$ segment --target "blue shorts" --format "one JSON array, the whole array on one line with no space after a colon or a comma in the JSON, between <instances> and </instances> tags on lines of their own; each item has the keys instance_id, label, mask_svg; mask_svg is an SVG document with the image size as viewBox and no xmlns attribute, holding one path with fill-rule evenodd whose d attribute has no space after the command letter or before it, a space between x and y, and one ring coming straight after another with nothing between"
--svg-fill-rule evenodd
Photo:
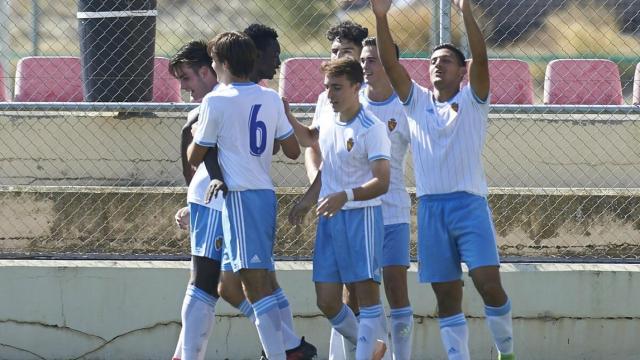
<instances>
[{"instance_id":1,"label":"blue shorts","mask_svg":"<svg viewBox=\"0 0 640 360\"><path fill-rule=\"evenodd\" d=\"M341 283L351 283L371 279L380 283L380 271L382 255L382 245L384 229L381 206L369 207L338 211L332 218L320 216L317 227L316 239L313 260L313 282Z\"/></svg>"},{"instance_id":2,"label":"blue shorts","mask_svg":"<svg viewBox=\"0 0 640 360\"><path fill-rule=\"evenodd\" d=\"M191 255L209 258L220 262L224 243L221 212L203 205L193 203L189 203L190 217L190 233Z\"/></svg>"},{"instance_id":3,"label":"blue shorts","mask_svg":"<svg viewBox=\"0 0 640 360\"><path fill-rule=\"evenodd\" d=\"M420 282L446 282L460 279L462 275L461 262L465 262L470 270L484 266L500 266L495 233L490 212L486 198L465 192L455 192L447 194L425 195L420 197L418 201L418 244L419 276Z\"/></svg>"},{"instance_id":4,"label":"blue shorts","mask_svg":"<svg viewBox=\"0 0 640 360\"><path fill-rule=\"evenodd\" d=\"M382 258L382 267L391 266L409 266L410 264L409 244L410 240L410 225L407 223L388 224L384 226L384 234Z\"/></svg>"},{"instance_id":5,"label":"blue shorts","mask_svg":"<svg viewBox=\"0 0 640 360\"><path fill-rule=\"evenodd\" d=\"M249 190L245 191L229 191L225 198L225 202L222 212L224 236L224 262L230 262L232 270L236 272L242 269L262 269L273 270L273 249L275 238L277 202L275 192L271 190Z\"/></svg>"}]
</instances>

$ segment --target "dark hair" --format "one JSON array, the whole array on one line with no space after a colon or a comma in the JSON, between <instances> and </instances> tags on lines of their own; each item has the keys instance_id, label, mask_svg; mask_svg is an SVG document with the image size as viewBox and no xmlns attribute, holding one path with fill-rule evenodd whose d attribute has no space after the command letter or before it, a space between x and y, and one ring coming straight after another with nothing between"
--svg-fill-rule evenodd
<instances>
[{"instance_id":1,"label":"dark hair","mask_svg":"<svg viewBox=\"0 0 640 360\"><path fill-rule=\"evenodd\" d=\"M265 51L270 44L268 40L277 41L278 35L276 31L272 28L262 24L253 23L243 30L243 33L250 37L253 41L256 47L260 51Z\"/></svg>"},{"instance_id":2,"label":"dark hair","mask_svg":"<svg viewBox=\"0 0 640 360\"><path fill-rule=\"evenodd\" d=\"M363 42L363 47L371 46L372 47L377 47L377 44L376 37L368 37L370 38L366 38ZM396 58L399 59L400 55L400 53L398 45L395 43L393 43L395 50Z\"/></svg>"},{"instance_id":3,"label":"dark hair","mask_svg":"<svg viewBox=\"0 0 640 360\"><path fill-rule=\"evenodd\" d=\"M443 43L433 48L432 53L440 49L447 49L452 51L458 59L459 65L462 66L466 66L466 60L465 56L462 52L461 50L460 50L452 44L448 43Z\"/></svg>"},{"instance_id":4,"label":"dark hair","mask_svg":"<svg viewBox=\"0 0 640 360\"><path fill-rule=\"evenodd\" d=\"M252 73L257 55L257 50L253 41L245 34L238 32L224 32L213 38L208 44L208 49L209 53L214 60L227 64L232 75L240 77L247 77Z\"/></svg>"},{"instance_id":5,"label":"dark hair","mask_svg":"<svg viewBox=\"0 0 640 360\"><path fill-rule=\"evenodd\" d=\"M344 75L352 83L364 83L363 69L360 62L350 57L345 57L334 60L323 62L321 66L321 69L325 75L330 76L340 76Z\"/></svg>"},{"instance_id":6,"label":"dark hair","mask_svg":"<svg viewBox=\"0 0 640 360\"><path fill-rule=\"evenodd\" d=\"M176 54L171 57L168 67L170 72L175 78L179 77L179 69L182 64L187 65L195 71L204 66L208 67L213 71L211 67L212 59L208 51L206 42L202 40L192 40L181 47Z\"/></svg>"},{"instance_id":7,"label":"dark hair","mask_svg":"<svg viewBox=\"0 0 640 360\"><path fill-rule=\"evenodd\" d=\"M354 43L358 46L362 47L362 42L368 35L368 29L349 20L340 22L340 23L332 27L327 31L326 36L327 39L332 42L336 39L340 40L348 40Z\"/></svg>"}]
</instances>

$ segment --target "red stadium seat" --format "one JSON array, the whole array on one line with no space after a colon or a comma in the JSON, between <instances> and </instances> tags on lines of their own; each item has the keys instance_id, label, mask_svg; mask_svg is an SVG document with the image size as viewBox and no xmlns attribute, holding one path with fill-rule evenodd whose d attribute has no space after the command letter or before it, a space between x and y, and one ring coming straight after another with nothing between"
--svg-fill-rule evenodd
<instances>
[{"instance_id":1,"label":"red stadium seat","mask_svg":"<svg viewBox=\"0 0 640 360\"><path fill-rule=\"evenodd\" d=\"M430 63L430 59L420 58L401 58L400 63L404 66L412 80L413 80L420 85L429 89L433 89L433 85L430 80L429 69Z\"/></svg>"},{"instance_id":2,"label":"red stadium seat","mask_svg":"<svg viewBox=\"0 0 640 360\"><path fill-rule=\"evenodd\" d=\"M65 56L36 56L23 58L17 63L15 83L15 93L14 100L20 102L83 102L83 96L81 74L81 65L79 57Z\"/></svg>"},{"instance_id":3,"label":"red stadium seat","mask_svg":"<svg viewBox=\"0 0 640 360\"><path fill-rule=\"evenodd\" d=\"M636 105L640 105L640 63L638 63L636 67L634 78L633 95L633 104Z\"/></svg>"},{"instance_id":4,"label":"red stadium seat","mask_svg":"<svg viewBox=\"0 0 640 360\"><path fill-rule=\"evenodd\" d=\"M180 82L170 74L168 67L170 59L161 57L156 57L154 63L153 92L152 102L181 102L182 100L180 89Z\"/></svg>"},{"instance_id":5,"label":"red stadium seat","mask_svg":"<svg viewBox=\"0 0 640 360\"><path fill-rule=\"evenodd\" d=\"M280 72L279 93L291 103L316 103L318 95L324 91L324 76L320 69L321 63L330 59L325 58L289 58L282 64Z\"/></svg>"},{"instance_id":6,"label":"red stadium seat","mask_svg":"<svg viewBox=\"0 0 640 360\"><path fill-rule=\"evenodd\" d=\"M533 85L528 63L524 61L515 59L489 59L489 64L491 104L533 104ZM468 82L468 73L464 78L460 86L465 86ZM467 68L471 62L468 62Z\"/></svg>"},{"instance_id":7,"label":"red stadium seat","mask_svg":"<svg viewBox=\"0 0 640 360\"><path fill-rule=\"evenodd\" d=\"M6 102L10 101L10 100L7 95L6 89L8 84L7 83L8 79L1 64L0 65L0 102Z\"/></svg>"},{"instance_id":8,"label":"red stadium seat","mask_svg":"<svg viewBox=\"0 0 640 360\"><path fill-rule=\"evenodd\" d=\"M561 59L550 62L546 68L544 88L544 104L578 105L619 105L623 104L622 90L618 66L610 60L596 59Z\"/></svg>"}]
</instances>

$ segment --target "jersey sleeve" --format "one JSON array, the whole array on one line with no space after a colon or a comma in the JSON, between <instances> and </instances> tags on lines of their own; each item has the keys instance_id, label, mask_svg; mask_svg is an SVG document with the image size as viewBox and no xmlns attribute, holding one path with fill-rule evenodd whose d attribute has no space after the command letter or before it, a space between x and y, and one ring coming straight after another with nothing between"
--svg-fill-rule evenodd
<instances>
[{"instance_id":1,"label":"jersey sleeve","mask_svg":"<svg viewBox=\"0 0 640 360\"><path fill-rule=\"evenodd\" d=\"M280 99L281 98L277 98L278 102L281 104L277 107L278 111L278 115L276 127L275 138L278 140L283 140L287 138L293 134L293 129L288 120L285 113L284 109L284 105Z\"/></svg>"},{"instance_id":2,"label":"jersey sleeve","mask_svg":"<svg viewBox=\"0 0 640 360\"><path fill-rule=\"evenodd\" d=\"M408 97L405 102L401 102L404 107L407 114L413 113L420 108L420 104L423 103L423 98L428 95L429 90L424 88L419 85L414 81L412 81L411 89Z\"/></svg>"},{"instance_id":3,"label":"jersey sleeve","mask_svg":"<svg viewBox=\"0 0 640 360\"><path fill-rule=\"evenodd\" d=\"M194 138L194 142L199 145L206 147L214 147L217 143L219 122L216 119L216 115L214 112L212 103L214 98L210 97L206 97L203 101L200 107L199 120L199 125Z\"/></svg>"},{"instance_id":4,"label":"jersey sleeve","mask_svg":"<svg viewBox=\"0 0 640 360\"><path fill-rule=\"evenodd\" d=\"M385 159L389 160L391 156L390 151L391 146L385 125L378 120L369 130L366 135L366 139L365 141L368 160L372 161L381 159Z\"/></svg>"}]
</instances>

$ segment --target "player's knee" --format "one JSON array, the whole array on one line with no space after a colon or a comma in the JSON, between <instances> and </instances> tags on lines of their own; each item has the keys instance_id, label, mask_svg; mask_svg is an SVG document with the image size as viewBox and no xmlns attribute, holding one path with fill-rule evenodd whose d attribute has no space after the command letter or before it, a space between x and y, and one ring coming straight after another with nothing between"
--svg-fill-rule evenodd
<instances>
[{"instance_id":1,"label":"player's knee","mask_svg":"<svg viewBox=\"0 0 640 360\"><path fill-rule=\"evenodd\" d=\"M498 302L499 303L502 299L506 297L504 290L500 282L484 282L476 285L476 287L485 303L494 303Z\"/></svg>"},{"instance_id":2,"label":"player's knee","mask_svg":"<svg viewBox=\"0 0 640 360\"><path fill-rule=\"evenodd\" d=\"M330 299L326 297L317 297L317 306L323 314L329 318L333 317L339 313L342 307L342 302L337 299Z\"/></svg>"}]
</instances>

